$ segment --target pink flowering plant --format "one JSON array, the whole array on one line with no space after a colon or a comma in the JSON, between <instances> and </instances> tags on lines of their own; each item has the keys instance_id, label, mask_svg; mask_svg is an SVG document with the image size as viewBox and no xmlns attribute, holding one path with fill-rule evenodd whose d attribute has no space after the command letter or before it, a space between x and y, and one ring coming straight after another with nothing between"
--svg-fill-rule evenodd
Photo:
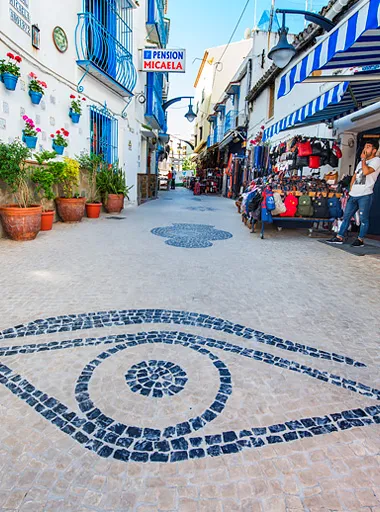
<instances>
[{"instance_id":1,"label":"pink flowering plant","mask_svg":"<svg viewBox=\"0 0 380 512\"><path fill-rule=\"evenodd\" d=\"M76 96L73 94L70 95L71 103L71 108L74 113L80 115L82 114L82 106L81 102L84 101L82 102L86 101L86 98L80 96Z\"/></svg>"},{"instance_id":2,"label":"pink flowering plant","mask_svg":"<svg viewBox=\"0 0 380 512\"><path fill-rule=\"evenodd\" d=\"M41 132L41 128L36 127L34 121L26 115L24 115L23 117L24 123L25 121L24 134L26 136L35 137Z\"/></svg>"},{"instance_id":3,"label":"pink flowering plant","mask_svg":"<svg viewBox=\"0 0 380 512\"><path fill-rule=\"evenodd\" d=\"M19 64L22 62L22 58L20 56L12 54L13 53L7 52L8 62L4 59L0 60L0 73L9 73L17 77L20 77L20 68Z\"/></svg>"},{"instance_id":4,"label":"pink flowering plant","mask_svg":"<svg viewBox=\"0 0 380 512\"><path fill-rule=\"evenodd\" d=\"M29 90L35 92L37 92L43 94L45 93L45 89L47 89L47 84L44 82L39 80L36 74L32 72L28 75L29 77Z\"/></svg>"}]
</instances>

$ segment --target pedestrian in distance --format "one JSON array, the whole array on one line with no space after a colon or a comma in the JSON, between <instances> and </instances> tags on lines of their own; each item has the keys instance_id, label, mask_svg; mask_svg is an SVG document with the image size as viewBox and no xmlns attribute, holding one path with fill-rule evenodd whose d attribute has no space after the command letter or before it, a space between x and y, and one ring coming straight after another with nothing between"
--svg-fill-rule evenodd
<instances>
[{"instance_id":1,"label":"pedestrian in distance","mask_svg":"<svg viewBox=\"0 0 380 512\"><path fill-rule=\"evenodd\" d=\"M171 185L171 189L175 190L175 184L176 176L176 172L173 167L172 170L172 171L171 175L172 173Z\"/></svg>"},{"instance_id":2,"label":"pedestrian in distance","mask_svg":"<svg viewBox=\"0 0 380 512\"><path fill-rule=\"evenodd\" d=\"M379 148L379 139L366 140L366 142L361 154L361 158L356 168L355 173L351 180L349 196L342 223L338 234L326 242L333 244L343 244L352 218L358 210L359 211L360 225L359 234L357 238L351 245L354 247L359 247L364 245L364 238L368 232L369 224L369 216L373 198L373 192L375 184L380 173L380 158L376 156Z\"/></svg>"}]
</instances>

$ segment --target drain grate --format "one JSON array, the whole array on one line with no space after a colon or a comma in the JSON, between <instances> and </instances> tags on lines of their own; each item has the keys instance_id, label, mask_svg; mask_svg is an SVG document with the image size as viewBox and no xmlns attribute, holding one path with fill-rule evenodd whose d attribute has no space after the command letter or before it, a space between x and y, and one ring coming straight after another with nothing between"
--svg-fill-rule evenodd
<instances>
[{"instance_id":1,"label":"drain grate","mask_svg":"<svg viewBox=\"0 0 380 512\"><path fill-rule=\"evenodd\" d=\"M109 216L111 217L106 217L107 219L116 220L122 220L126 219L126 217L116 216Z\"/></svg>"}]
</instances>

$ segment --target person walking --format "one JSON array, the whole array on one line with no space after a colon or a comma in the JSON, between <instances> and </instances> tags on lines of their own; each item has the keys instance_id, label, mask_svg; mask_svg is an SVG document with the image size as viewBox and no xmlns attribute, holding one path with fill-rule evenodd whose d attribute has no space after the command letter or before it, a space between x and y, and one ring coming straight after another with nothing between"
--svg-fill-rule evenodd
<instances>
[{"instance_id":1,"label":"person walking","mask_svg":"<svg viewBox=\"0 0 380 512\"><path fill-rule=\"evenodd\" d=\"M338 234L326 242L333 244L343 244L352 218L359 209L360 227L358 238L351 244L354 247L359 247L364 245L364 238L368 232L369 224L369 216L373 198L373 190L377 179L380 173L380 158L376 156L379 148L379 140L375 139L366 141L365 145L361 154L361 159L356 168L355 173L351 180L349 196L342 223Z\"/></svg>"},{"instance_id":2,"label":"person walking","mask_svg":"<svg viewBox=\"0 0 380 512\"><path fill-rule=\"evenodd\" d=\"M171 185L171 189L175 190L175 184L176 176L176 172L173 167L172 170L172 174Z\"/></svg>"}]
</instances>

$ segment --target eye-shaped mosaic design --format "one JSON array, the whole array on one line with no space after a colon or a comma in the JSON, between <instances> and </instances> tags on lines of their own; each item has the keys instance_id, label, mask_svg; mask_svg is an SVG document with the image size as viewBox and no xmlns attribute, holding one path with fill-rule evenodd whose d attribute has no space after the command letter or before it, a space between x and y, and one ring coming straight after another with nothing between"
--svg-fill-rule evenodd
<instances>
[{"instance_id":1,"label":"eye-shaped mosaic design","mask_svg":"<svg viewBox=\"0 0 380 512\"><path fill-rule=\"evenodd\" d=\"M138 392L145 396L150 396L154 398L161 398L165 396L171 396L182 391L188 379L185 372L180 366L167 361L148 360L132 366L125 376L128 385L133 392Z\"/></svg>"},{"instance_id":2,"label":"eye-shaped mosaic design","mask_svg":"<svg viewBox=\"0 0 380 512\"><path fill-rule=\"evenodd\" d=\"M233 236L231 233L216 229L213 225L197 224L187 224L173 223L172 226L155 228L151 232L155 235L168 238L165 243L171 246L187 248L204 248L213 246L212 241L223 240L229 239Z\"/></svg>"},{"instance_id":3,"label":"eye-shaped mosaic design","mask_svg":"<svg viewBox=\"0 0 380 512\"><path fill-rule=\"evenodd\" d=\"M223 413L234 391L233 377L225 362L214 351L229 353L264 364L269 368L277 368L298 373L304 378L313 379L357 393L375 401L380 401L380 390L353 380L349 379L265 352L224 341L177 331L152 331L135 334L122 334L93 338L81 338L5 347L0 348L0 355L4 360L7 356L70 349L81 347L101 347L100 353L85 366L78 377L75 389L75 396L80 410L79 414L61 401L39 389L31 382L5 364L0 364L0 383L64 433L88 449L103 457L126 461L149 462L174 462L233 453L279 443L285 443L357 427L362 427L380 423L380 405L372 404L365 407L335 412L321 416L298 418L278 424L241 428L208 435L201 431ZM109 416L92 400L90 383L104 362L133 348L146 345L151 346L156 344L162 347L182 346L205 358L219 377L219 385L215 397L203 412L183 418L181 422L161 428L149 428L145 426L122 423ZM273 337L243 326L205 315L178 311L158 310L115 310L106 312L72 315L42 319L2 331L0 340L58 332L67 332L96 327L148 323L169 323L200 326L228 333L288 351L296 352L324 360L332 360L347 367L365 367L365 364L351 358ZM136 370L149 369L147 376L157 375L157 368L168 370L175 379L178 374L183 380L191 378L173 361L149 360L125 369L125 376Z\"/></svg>"}]
</instances>

